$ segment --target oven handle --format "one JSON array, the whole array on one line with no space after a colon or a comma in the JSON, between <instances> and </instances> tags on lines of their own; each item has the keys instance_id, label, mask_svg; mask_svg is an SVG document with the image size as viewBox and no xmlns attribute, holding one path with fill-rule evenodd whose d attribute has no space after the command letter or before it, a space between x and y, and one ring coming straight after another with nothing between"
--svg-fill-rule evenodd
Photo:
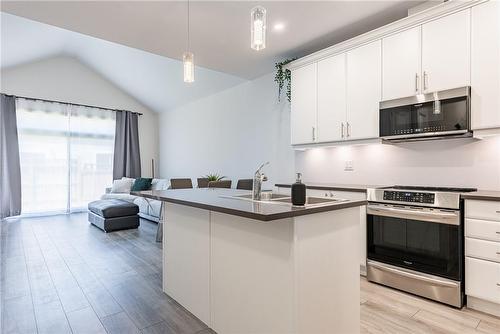
<instances>
[{"instance_id":1,"label":"oven handle","mask_svg":"<svg viewBox=\"0 0 500 334\"><path fill-rule=\"evenodd\" d=\"M458 212L433 212L422 210L403 209L391 207L382 207L378 205L374 204L369 204L367 208L367 213L370 214L377 215L377 214L385 216L403 218L409 218L404 216L409 216L418 220L429 221L446 224L453 225L459 225L460 221Z\"/></svg>"},{"instance_id":2,"label":"oven handle","mask_svg":"<svg viewBox=\"0 0 500 334\"><path fill-rule=\"evenodd\" d=\"M408 271L402 269L398 269L383 265L380 265L371 261L367 262L371 266L375 267L380 270L393 273L402 276L412 279L416 279L421 281L425 281L433 284L448 287L452 287L450 288L456 287L456 283L449 282L425 276L421 274L415 274Z\"/></svg>"}]
</instances>

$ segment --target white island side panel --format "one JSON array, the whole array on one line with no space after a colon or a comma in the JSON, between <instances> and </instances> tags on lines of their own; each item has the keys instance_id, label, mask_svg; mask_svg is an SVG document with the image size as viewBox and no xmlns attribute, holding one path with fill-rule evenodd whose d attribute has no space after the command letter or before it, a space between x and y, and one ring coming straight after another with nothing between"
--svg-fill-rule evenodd
<instances>
[{"instance_id":1,"label":"white island side panel","mask_svg":"<svg viewBox=\"0 0 500 334\"><path fill-rule=\"evenodd\" d=\"M210 326L210 228L209 211L181 205L164 202L163 207L164 235L163 242L163 290L170 296L201 320Z\"/></svg>"}]
</instances>

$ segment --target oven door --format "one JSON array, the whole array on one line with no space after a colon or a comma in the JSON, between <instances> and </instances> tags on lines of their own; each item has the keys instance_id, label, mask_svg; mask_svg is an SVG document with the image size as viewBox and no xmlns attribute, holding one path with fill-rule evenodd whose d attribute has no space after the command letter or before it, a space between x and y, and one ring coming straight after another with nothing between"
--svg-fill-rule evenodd
<instances>
[{"instance_id":1,"label":"oven door","mask_svg":"<svg viewBox=\"0 0 500 334\"><path fill-rule=\"evenodd\" d=\"M438 276L460 281L462 277L463 247L463 237L460 210L449 210L370 203L367 208L367 255L368 259Z\"/></svg>"}]
</instances>

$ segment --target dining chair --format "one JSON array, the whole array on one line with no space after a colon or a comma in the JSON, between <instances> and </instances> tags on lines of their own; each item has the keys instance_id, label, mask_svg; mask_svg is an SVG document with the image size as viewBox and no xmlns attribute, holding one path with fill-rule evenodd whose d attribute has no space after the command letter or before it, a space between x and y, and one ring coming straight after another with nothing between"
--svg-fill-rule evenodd
<instances>
[{"instance_id":1,"label":"dining chair","mask_svg":"<svg viewBox=\"0 0 500 334\"><path fill-rule=\"evenodd\" d=\"M209 184L208 178L197 178L197 184L198 188L208 188L208 182Z\"/></svg>"},{"instance_id":2,"label":"dining chair","mask_svg":"<svg viewBox=\"0 0 500 334\"><path fill-rule=\"evenodd\" d=\"M239 179L237 183L236 189L247 190L252 190L253 188L253 179Z\"/></svg>"},{"instance_id":3,"label":"dining chair","mask_svg":"<svg viewBox=\"0 0 500 334\"><path fill-rule=\"evenodd\" d=\"M208 183L208 187L211 188L231 188L232 181L230 180L223 180L219 181L211 181Z\"/></svg>"},{"instance_id":4,"label":"dining chair","mask_svg":"<svg viewBox=\"0 0 500 334\"><path fill-rule=\"evenodd\" d=\"M184 189L193 188L192 181L190 178L173 178L175 179L170 179L170 188L173 189Z\"/></svg>"}]
</instances>

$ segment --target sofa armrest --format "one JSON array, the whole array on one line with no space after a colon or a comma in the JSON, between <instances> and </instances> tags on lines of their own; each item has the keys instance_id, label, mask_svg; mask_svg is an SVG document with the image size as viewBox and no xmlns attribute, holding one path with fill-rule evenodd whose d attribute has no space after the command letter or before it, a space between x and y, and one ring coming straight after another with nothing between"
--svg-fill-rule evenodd
<instances>
[{"instance_id":1,"label":"sofa armrest","mask_svg":"<svg viewBox=\"0 0 500 334\"><path fill-rule=\"evenodd\" d=\"M106 188L105 189L105 193L107 194L111 193L111 191L112 187L108 187Z\"/></svg>"}]
</instances>

